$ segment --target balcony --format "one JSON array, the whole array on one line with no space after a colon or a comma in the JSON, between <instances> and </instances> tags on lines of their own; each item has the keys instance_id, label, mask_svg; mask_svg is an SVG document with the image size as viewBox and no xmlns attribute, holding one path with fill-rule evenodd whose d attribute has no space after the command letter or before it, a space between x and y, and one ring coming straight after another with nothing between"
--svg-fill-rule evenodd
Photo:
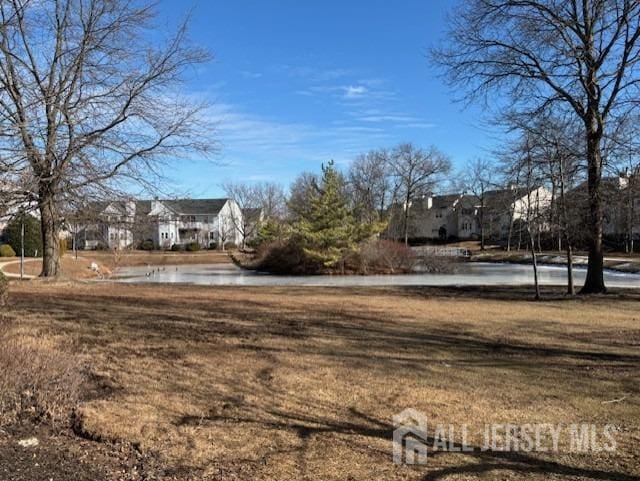
<instances>
[{"instance_id":1,"label":"balcony","mask_svg":"<svg viewBox=\"0 0 640 481\"><path fill-rule=\"evenodd\" d=\"M202 230L205 228L205 224L202 222L180 221L178 225L179 230L195 230L197 231Z\"/></svg>"}]
</instances>

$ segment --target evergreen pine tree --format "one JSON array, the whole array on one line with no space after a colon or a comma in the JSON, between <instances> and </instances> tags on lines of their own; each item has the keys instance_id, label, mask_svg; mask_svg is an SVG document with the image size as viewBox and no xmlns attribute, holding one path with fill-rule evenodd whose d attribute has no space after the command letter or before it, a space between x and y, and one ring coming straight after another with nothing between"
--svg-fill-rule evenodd
<instances>
[{"instance_id":1,"label":"evergreen pine tree","mask_svg":"<svg viewBox=\"0 0 640 481\"><path fill-rule=\"evenodd\" d=\"M345 198L342 178L334 166L334 162L330 161L327 165L322 166L322 179L317 191L311 194L310 208L296 225L296 231L302 243L305 253L313 259L320 262L326 267L334 266L344 259L347 254L356 250L359 239L358 228Z\"/></svg>"}]
</instances>

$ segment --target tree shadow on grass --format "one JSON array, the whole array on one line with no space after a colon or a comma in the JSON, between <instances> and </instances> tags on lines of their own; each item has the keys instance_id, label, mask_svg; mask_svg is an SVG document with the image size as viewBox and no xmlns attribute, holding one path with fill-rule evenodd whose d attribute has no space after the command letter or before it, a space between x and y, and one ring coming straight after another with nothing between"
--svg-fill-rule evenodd
<instances>
[{"instance_id":1,"label":"tree shadow on grass","mask_svg":"<svg viewBox=\"0 0 640 481\"><path fill-rule=\"evenodd\" d=\"M480 333L452 320L435 323L405 322L384 312L334 304L290 305L270 299L241 299L224 296L205 298L186 290L179 298L139 297L134 289L119 296L65 292L43 297L36 293L18 294L16 307L21 313L44 314L55 330L79 336L80 343L89 349L105 352L114 359L126 359L135 366L139 357L166 364L168 373L176 362L196 350L219 349L241 359L258 359L276 370L285 356L347 366L355 372L361 367L377 378L385 376L399 384L407 378L424 377L429 368L452 383L465 381L454 376L464 369L475 369L479 376L494 368L519 374L530 372L540 392L580 375L584 378L591 375L584 370L589 367L606 368L622 375L637 373L640 366L640 355L633 350L633 343L613 346L583 342L566 345L555 341L552 330L544 333L545 341L528 342L521 339L499 338L489 331ZM211 386L225 387L220 392L233 393L235 398L227 401L232 407L209 413L182 414L174 421L177 428L202 423L247 423L261 427L295 432L302 443L294 449L305 451L312 437L338 434L357 441L358 436L389 441L389 453L377 450L374 455L391 458L390 448L393 426L369 414L331 402L322 402L312 393L293 394L270 386L270 372L263 366L239 365L237 370L205 381ZM504 469L524 475L579 477L586 479L619 479L625 481L640 481L640 477L605 469L581 468L518 453L482 452L467 453L470 462L436 469L424 475L423 481L437 480L456 475L478 475ZM186 387L178 379L157 378L167 393L182 392ZM189 395L205 406L213 392L196 385ZM580 396L583 388L564 386L565 396ZM248 403L246 398L256 398L256 393L262 397L261 405ZM443 372L443 360L454 369ZM304 456L298 455L299 462L304 464Z\"/></svg>"}]
</instances>

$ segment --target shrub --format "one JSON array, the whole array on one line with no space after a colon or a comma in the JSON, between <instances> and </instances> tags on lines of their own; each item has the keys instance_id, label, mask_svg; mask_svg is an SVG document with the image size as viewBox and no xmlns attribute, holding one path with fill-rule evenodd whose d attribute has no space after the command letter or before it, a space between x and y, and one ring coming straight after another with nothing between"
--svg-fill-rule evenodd
<instances>
[{"instance_id":1,"label":"shrub","mask_svg":"<svg viewBox=\"0 0 640 481\"><path fill-rule=\"evenodd\" d=\"M305 252L299 239L291 238L291 239L262 244L258 250L257 255L257 260L253 267L258 270L264 271L276 274L291 274L298 275L319 273L322 269L322 263L309 257Z\"/></svg>"},{"instance_id":2,"label":"shrub","mask_svg":"<svg viewBox=\"0 0 640 481\"><path fill-rule=\"evenodd\" d=\"M24 252L26 257L35 257L42 254L42 238L40 222L39 220L30 215L19 215L12 218L5 228L4 235L6 242L13 248L14 252L21 252L22 239L21 235L22 223L24 220Z\"/></svg>"},{"instance_id":3,"label":"shrub","mask_svg":"<svg viewBox=\"0 0 640 481\"><path fill-rule=\"evenodd\" d=\"M78 358L62 346L57 339L44 335L31 336L20 330L16 325L5 318L0 318L0 378L0 425L9 424L25 418L40 422L45 421L56 427L70 424L72 412L78 403L84 378L84 369Z\"/></svg>"},{"instance_id":4,"label":"shrub","mask_svg":"<svg viewBox=\"0 0 640 481\"><path fill-rule=\"evenodd\" d=\"M227 242L224 244L225 248L225 249L230 250L236 249L237 247L236 243L232 242Z\"/></svg>"},{"instance_id":5,"label":"shrub","mask_svg":"<svg viewBox=\"0 0 640 481\"><path fill-rule=\"evenodd\" d=\"M201 251L201 246L196 242L191 242L186 245L186 251L191 252Z\"/></svg>"},{"instance_id":6,"label":"shrub","mask_svg":"<svg viewBox=\"0 0 640 481\"><path fill-rule=\"evenodd\" d=\"M67 252L68 248L68 242L66 238L60 238L59 241L59 250L60 256L62 256Z\"/></svg>"},{"instance_id":7,"label":"shrub","mask_svg":"<svg viewBox=\"0 0 640 481\"><path fill-rule=\"evenodd\" d=\"M106 243L100 242L99 242L95 245L94 250L99 251L106 251L110 250Z\"/></svg>"},{"instance_id":8,"label":"shrub","mask_svg":"<svg viewBox=\"0 0 640 481\"><path fill-rule=\"evenodd\" d=\"M13 248L9 245L7 244L3 244L5 245L0 245L0 257L15 257L16 253Z\"/></svg>"},{"instance_id":9,"label":"shrub","mask_svg":"<svg viewBox=\"0 0 640 481\"><path fill-rule=\"evenodd\" d=\"M215 250L219 247L218 246L217 242L210 242L208 248L210 250Z\"/></svg>"},{"instance_id":10,"label":"shrub","mask_svg":"<svg viewBox=\"0 0 640 481\"><path fill-rule=\"evenodd\" d=\"M182 245L178 244L173 244L171 247L171 251L175 252L179 252L184 250Z\"/></svg>"},{"instance_id":11,"label":"shrub","mask_svg":"<svg viewBox=\"0 0 640 481\"><path fill-rule=\"evenodd\" d=\"M146 251L150 251L154 250L155 246L153 240L149 239L143 240L140 244L139 248L142 250Z\"/></svg>"},{"instance_id":12,"label":"shrub","mask_svg":"<svg viewBox=\"0 0 640 481\"><path fill-rule=\"evenodd\" d=\"M409 272L415 267L416 259L414 252L408 247L401 243L388 240L375 240L363 244L360 249L360 253L359 257L361 265L361 269L365 274L371 270L378 271L384 271L392 273L403 272Z\"/></svg>"},{"instance_id":13,"label":"shrub","mask_svg":"<svg viewBox=\"0 0 640 481\"><path fill-rule=\"evenodd\" d=\"M0 307L6 306L8 302L9 283L7 279L1 271L0 274Z\"/></svg>"}]
</instances>

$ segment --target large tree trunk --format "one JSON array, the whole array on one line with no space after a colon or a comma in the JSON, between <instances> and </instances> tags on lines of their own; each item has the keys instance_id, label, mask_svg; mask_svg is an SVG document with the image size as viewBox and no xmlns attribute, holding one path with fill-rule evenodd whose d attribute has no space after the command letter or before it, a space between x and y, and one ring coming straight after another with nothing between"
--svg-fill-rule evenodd
<instances>
[{"instance_id":1,"label":"large tree trunk","mask_svg":"<svg viewBox=\"0 0 640 481\"><path fill-rule=\"evenodd\" d=\"M607 292L604 282L603 222L603 209L601 195L601 158L600 147L602 135L601 127L597 125L597 121L595 117L587 125L588 194L589 198L589 245L588 268L584 285L581 290L581 294L602 293Z\"/></svg>"},{"instance_id":2,"label":"large tree trunk","mask_svg":"<svg viewBox=\"0 0 640 481\"><path fill-rule=\"evenodd\" d=\"M41 277L57 277L60 273L59 230L58 232L59 220L52 189L48 187L44 187L40 189L39 202L39 206L41 218L41 226L43 245L43 265Z\"/></svg>"}]
</instances>

